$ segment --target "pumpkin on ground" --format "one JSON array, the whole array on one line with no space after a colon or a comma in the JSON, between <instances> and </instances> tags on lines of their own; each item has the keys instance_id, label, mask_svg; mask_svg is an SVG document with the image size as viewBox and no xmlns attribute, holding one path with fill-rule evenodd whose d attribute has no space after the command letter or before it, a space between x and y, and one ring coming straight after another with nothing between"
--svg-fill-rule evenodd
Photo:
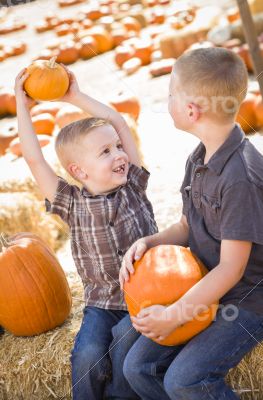
<instances>
[{"instance_id":1,"label":"pumpkin on ground","mask_svg":"<svg viewBox=\"0 0 263 400\"><path fill-rule=\"evenodd\" d=\"M17 132L17 128L15 126L11 125L7 127L4 127L0 132L0 156L5 154L6 151L8 147L14 138L16 138L18 134Z\"/></svg>"},{"instance_id":2,"label":"pumpkin on ground","mask_svg":"<svg viewBox=\"0 0 263 400\"><path fill-rule=\"evenodd\" d=\"M30 113L30 114L32 117L40 114L47 113L51 114L54 118L58 112L64 105L64 103L60 102L49 102L51 103L44 102L46 103L42 103L38 104L31 108Z\"/></svg>"},{"instance_id":3,"label":"pumpkin on ground","mask_svg":"<svg viewBox=\"0 0 263 400\"><path fill-rule=\"evenodd\" d=\"M122 92L120 93L110 99L110 105L118 111L122 113L126 113L129 114L136 120L138 119L140 112L140 104L138 99L134 96Z\"/></svg>"},{"instance_id":4,"label":"pumpkin on ground","mask_svg":"<svg viewBox=\"0 0 263 400\"><path fill-rule=\"evenodd\" d=\"M241 126L245 133L254 132L257 128L257 120L255 111L256 109L257 100L257 96L253 93L248 93L246 97L243 102L242 102L238 113L236 118L236 122L238 122Z\"/></svg>"},{"instance_id":5,"label":"pumpkin on ground","mask_svg":"<svg viewBox=\"0 0 263 400\"><path fill-rule=\"evenodd\" d=\"M48 113L41 113L43 114L36 115L32 117L32 122L35 132L39 135L43 134L52 135L53 131L55 127L55 117Z\"/></svg>"},{"instance_id":6,"label":"pumpkin on ground","mask_svg":"<svg viewBox=\"0 0 263 400\"><path fill-rule=\"evenodd\" d=\"M56 58L55 57L48 61L44 60L38 60L34 62L27 68L27 72L29 75L24 84L24 88L27 94L32 98L36 100L44 101L51 100L56 100L62 97L67 92L69 85L69 79L67 71L62 66L55 62Z\"/></svg>"},{"instance_id":7,"label":"pumpkin on ground","mask_svg":"<svg viewBox=\"0 0 263 400\"><path fill-rule=\"evenodd\" d=\"M22 149L19 137L16 137L9 143L8 150L13 154L18 157L21 157L22 155ZM40 147L43 147L47 145L51 142L51 138L49 135L41 134L42 135L37 135L37 137Z\"/></svg>"},{"instance_id":8,"label":"pumpkin on ground","mask_svg":"<svg viewBox=\"0 0 263 400\"><path fill-rule=\"evenodd\" d=\"M70 311L72 302L71 295L67 280L64 272L57 260L55 255L38 236L28 233L20 233L2 242L0 257L0 323L5 329L18 336L33 336L50 330L62 324L68 316Z\"/></svg>"},{"instance_id":9,"label":"pumpkin on ground","mask_svg":"<svg viewBox=\"0 0 263 400\"><path fill-rule=\"evenodd\" d=\"M55 122L61 130L64 126L65 126L69 124L78 120L90 117L91 116L87 113L86 113L81 109L75 106L68 104L61 108L57 114L56 115Z\"/></svg>"},{"instance_id":10,"label":"pumpkin on ground","mask_svg":"<svg viewBox=\"0 0 263 400\"><path fill-rule=\"evenodd\" d=\"M263 127L263 104L262 97L260 94L257 98L255 112L257 123L257 124L259 127Z\"/></svg>"},{"instance_id":11,"label":"pumpkin on ground","mask_svg":"<svg viewBox=\"0 0 263 400\"><path fill-rule=\"evenodd\" d=\"M206 275L207 271L203 264L192 253L189 249L184 247L171 245L161 245L149 249L140 260L136 261L134 265L135 273L131 275L129 281L125 283L124 287L125 299L131 316L135 316L143 308L153 305L168 305L174 303L183 296L186 292ZM169 346L184 343L209 326L215 316L218 305L216 304L204 311L202 310L195 318L179 327L166 338L158 343Z\"/></svg>"}]
</instances>

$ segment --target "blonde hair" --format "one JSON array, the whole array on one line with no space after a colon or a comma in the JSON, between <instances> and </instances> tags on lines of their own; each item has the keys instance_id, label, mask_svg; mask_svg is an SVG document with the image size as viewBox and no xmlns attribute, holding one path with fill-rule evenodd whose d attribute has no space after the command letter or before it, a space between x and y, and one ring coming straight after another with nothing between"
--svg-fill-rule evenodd
<instances>
[{"instance_id":1,"label":"blonde hair","mask_svg":"<svg viewBox=\"0 0 263 400\"><path fill-rule=\"evenodd\" d=\"M226 120L234 118L238 110L241 103L245 97L247 92L248 76L246 67L242 59L232 51L222 48L203 48L186 52L178 58L174 66L173 73L178 74L181 86L187 95L197 97L197 103L202 107L205 103L207 107L207 112L217 118Z\"/></svg>"},{"instance_id":2,"label":"blonde hair","mask_svg":"<svg viewBox=\"0 0 263 400\"><path fill-rule=\"evenodd\" d=\"M76 121L67 125L61 129L56 138L55 143L55 149L61 163L66 170L68 162L70 162L70 150L72 149L72 145L79 143L81 139L85 137L90 131L97 127L106 125L110 125L109 121L100 118L90 117L92 118L87 118Z\"/></svg>"}]
</instances>

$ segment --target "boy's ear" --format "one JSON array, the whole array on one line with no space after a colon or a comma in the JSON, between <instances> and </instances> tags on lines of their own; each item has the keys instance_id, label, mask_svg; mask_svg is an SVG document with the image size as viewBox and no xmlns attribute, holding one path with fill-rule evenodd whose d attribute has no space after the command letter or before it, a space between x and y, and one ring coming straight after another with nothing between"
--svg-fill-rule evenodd
<instances>
[{"instance_id":1,"label":"boy's ear","mask_svg":"<svg viewBox=\"0 0 263 400\"><path fill-rule=\"evenodd\" d=\"M201 114L201 110L199 106L197 104L193 103L189 103L188 106L188 115L191 122L195 122L200 118Z\"/></svg>"},{"instance_id":2,"label":"boy's ear","mask_svg":"<svg viewBox=\"0 0 263 400\"><path fill-rule=\"evenodd\" d=\"M68 173L72 176L78 180L82 181L87 179L88 177L87 173L81 169L78 165L74 163L70 163L67 168Z\"/></svg>"}]
</instances>

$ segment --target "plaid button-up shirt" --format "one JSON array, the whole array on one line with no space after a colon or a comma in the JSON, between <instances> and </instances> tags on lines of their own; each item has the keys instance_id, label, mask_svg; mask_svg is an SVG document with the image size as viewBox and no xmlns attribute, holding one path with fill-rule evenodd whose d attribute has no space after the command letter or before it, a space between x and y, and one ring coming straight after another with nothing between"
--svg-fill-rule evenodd
<instances>
[{"instance_id":1,"label":"plaid button-up shirt","mask_svg":"<svg viewBox=\"0 0 263 400\"><path fill-rule=\"evenodd\" d=\"M64 179L60 178L53 204L46 200L47 211L57 214L70 226L72 254L79 274L82 280L84 287L85 304L107 309L127 310L127 308L119 284L119 272L123 255L136 240L142 237L156 233L158 229L154 217L152 206L146 195L146 190L149 174L144 168L139 168L132 164L129 169L127 183L108 195L101 195L93 196L84 188L80 189L76 186L68 184Z\"/></svg>"}]
</instances>

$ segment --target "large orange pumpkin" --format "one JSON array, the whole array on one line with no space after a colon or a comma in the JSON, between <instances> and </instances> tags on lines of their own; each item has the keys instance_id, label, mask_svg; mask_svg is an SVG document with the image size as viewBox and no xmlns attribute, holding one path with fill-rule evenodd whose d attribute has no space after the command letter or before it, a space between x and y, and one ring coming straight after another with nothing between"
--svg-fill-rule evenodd
<instances>
[{"instance_id":1,"label":"large orange pumpkin","mask_svg":"<svg viewBox=\"0 0 263 400\"><path fill-rule=\"evenodd\" d=\"M45 332L62 324L68 316L70 311L72 302L70 290L64 272L53 253L39 237L30 233L21 233L10 238L2 243L0 255L0 323L5 329L18 336L32 336Z\"/></svg>"},{"instance_id":2,"label":"large orange pumpkin","mask_svg":"<svg viewBox=\"0 0 263 400\"><path fill-rule=\"evenodd\" d=\"M135 273L131 275L129 280L124 286L125 298L130 315L135 316L143 308L156 304L167 305L174 303L183 296L186 292L206 275L207 271L203 264L194 256L190 250L184 247L171 245L160 245L148 250L140 260L136 261L134 265ZM166 338L163 341L159 341L160 344L169 346L184 343L209 326L215 316L218 305L216 303L206 311L202 311L196 318L179 327Z\"/></svg>"},{"instance_id":3,"label":"large orange pumpkin","mask_svg":"<svg viewBox=\"0 0 263 400\"><path fill-rule=\"evenodd\" d=\"M55 62L55 57L48 61L44 60L38 60L32 63L27 69L29 76L26 80L24 84L24 88L28 95L32 98L36 100L41 100L45 101L50 100L55 100L60 98L67 92L69 85L69 79L67 71L62 66Z\"/></svg>"}]
</instances>

